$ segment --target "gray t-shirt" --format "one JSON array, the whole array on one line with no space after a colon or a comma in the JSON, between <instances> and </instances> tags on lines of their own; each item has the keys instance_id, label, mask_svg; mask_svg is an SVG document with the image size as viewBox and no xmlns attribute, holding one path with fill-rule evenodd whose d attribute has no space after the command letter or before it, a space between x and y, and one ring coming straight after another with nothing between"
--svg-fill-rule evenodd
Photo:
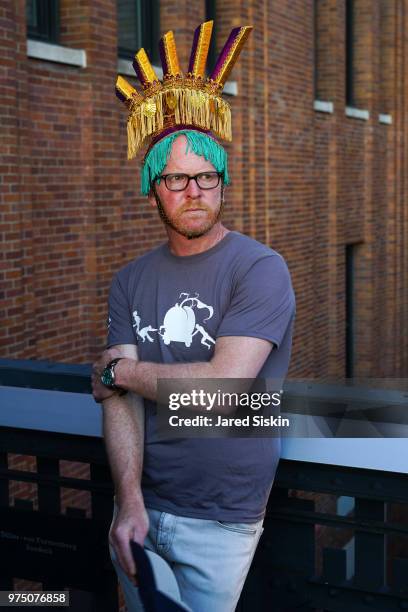
<instances>
[{"instance_id":1,"label":"gray t-shirt","mask_svg":"<svg viewBox=\"0 0 408 612\"><path fill-rule=\"evenodd\" d=\"M258 376L284 380L289 366L295 310L295 300L289 272L284 260L279 253L238 232L230 232L211 249L196 255L182 257L173 255L166 243L129 263L116 274L112 282L109 300L108 347L118 344L137 344L139 360L160 363L209 361L213 354L216 339L222 336L246 336L269 340L275 345ZM251 522L262 519L275 474L280 452L280 438L199 438L160 440L155 436L156 404L145 399L146 414L145 443L142 488L146 506L178 515L216 520Z\"/></svg>"}]
</instances>

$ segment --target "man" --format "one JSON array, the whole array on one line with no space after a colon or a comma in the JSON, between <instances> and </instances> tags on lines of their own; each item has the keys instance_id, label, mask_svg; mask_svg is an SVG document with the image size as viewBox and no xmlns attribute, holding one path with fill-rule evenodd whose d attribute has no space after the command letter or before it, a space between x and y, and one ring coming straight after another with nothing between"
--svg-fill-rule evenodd
<instances>
[{"instance_id":1,"label":"man","mask_svg":"<svg viewBox=\"0 0 408 612\"><path fill-rule=\"evenodd\" d=\"M226 153L211 132L197 122L187 125L177 121L154 138L142 167L142 188L152 206L157 207L167 232L168 242L122 268L114 278L110 291L108 349L94 366L93 385L95 398L103 403L104 435L115 487L114 515L109 535L111 556L123 587L129 611L142 609L136 589L137 576L129 545L131 539L160 555L173 569L182 603L193 612L230 612L234 611L261 533L264 513L279 458L278 438L203 438L159 439L156 434L157 386L158 379L285 378L289 363L295 304L288 268L280 254L239 233L228 230L221 221L225 185L229 182Z\"/></svg>"}]
</instances>

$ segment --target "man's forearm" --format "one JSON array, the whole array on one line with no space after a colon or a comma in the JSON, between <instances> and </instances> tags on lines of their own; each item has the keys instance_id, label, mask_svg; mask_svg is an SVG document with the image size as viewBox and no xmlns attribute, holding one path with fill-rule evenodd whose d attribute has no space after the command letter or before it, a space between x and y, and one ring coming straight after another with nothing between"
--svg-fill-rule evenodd
<instances>
[{"instance_id":1,"label":"man's forearm","mask_svg":"<svg viewBox=\"0 0 408 612\"><path fill-rule=\"evenodd\" d=\"M130 390L146 398L157 401L157 381L160 379L173 378L171 379L184 378L190 379L211 378L217 378L212 362L180 363L164 364L139 361L137 362L127 362L127 369L123 373L122 377L118 377L118 385Z\"/></svg>"},{"instance_id":2,"label":"man's forearm","mask_svg":"<svg viewBox=\"0 0 408 612\"><path fill-rule=\"evenodd\" d=\"M128 393L125 397L115 395L103 401L103 432L117 500L119 504L124 500L132 500L133 503L143 505L141 490L141 478L143 462L144 436L144 409L143 400L132 393Z\"/></svg>"},{"instance_id":3,"label":"man's forearm","mask_svg":"<svg viewBox=\"0 0 408 612\"><path fill-rule=\"evenodd\" d=\"M115 382L118 386L136 393L153 401L157 401L157 384L160 379L249 379L256 378L273 346L272 342L263 339L247 337L220 337L217 341L214 353L210 361L187 363L186 362L165 364L142 361L135 361L129 358L119 361L115 369Z\"/></svg>"}]
</instances>

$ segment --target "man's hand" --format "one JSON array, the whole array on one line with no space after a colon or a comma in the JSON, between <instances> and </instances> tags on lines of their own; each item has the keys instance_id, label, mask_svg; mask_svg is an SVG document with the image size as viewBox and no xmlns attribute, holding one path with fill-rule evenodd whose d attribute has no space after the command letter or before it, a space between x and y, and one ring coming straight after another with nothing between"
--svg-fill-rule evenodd
<instances>
[{"instance_id":1,"label":"man's hand","mask_svg":"<svg viewBox=\"0 0 408 612\"><path fill-rule=\"evenodd\" d=\"M108 398L114 395L117 391L106 387L101 381L101 376L102 372L109 362L118 357L122 356L121 351L115 348L112 348L104 351L98 361L93 364L91 381L92 379L92 390L95 401L99 403Z\"/></svg>"},{"instance_id":2,"label":"man's hand","mask_svg":"<svg viewBox=\"0 0 408 612\"><path fill-rule=\"evenodd\" d=\"M130 499L117 503L117 511L113 518L109 533L109 541L115 552L120 565L133 584L137 585L136 570L130 546L130 540L134 541L143 546L149 527L149 519L142 500L140 502Z\"/></svg>"}]
</instances>

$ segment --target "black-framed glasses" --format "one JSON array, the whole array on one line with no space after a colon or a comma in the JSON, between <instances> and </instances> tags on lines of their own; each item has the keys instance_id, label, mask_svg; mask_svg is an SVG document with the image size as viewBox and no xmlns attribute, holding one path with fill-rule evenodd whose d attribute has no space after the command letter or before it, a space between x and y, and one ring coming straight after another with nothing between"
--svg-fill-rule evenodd
<instances>
[{"instance_id":1,"label":"black-framed glasses","mask_svg":"<svg viewBox=\"0 0 408 612\"><path fill-rule=\"evenodd\" d=\"M191 180L195 180L198 187L203 190L208 190L216 188L219 184L223 173L213 172L201 172L194 176L178 173L163 175L155 178L164 180L167 189L171 191L182 191L186 189Z\"/></svg>"}]
</instances>

